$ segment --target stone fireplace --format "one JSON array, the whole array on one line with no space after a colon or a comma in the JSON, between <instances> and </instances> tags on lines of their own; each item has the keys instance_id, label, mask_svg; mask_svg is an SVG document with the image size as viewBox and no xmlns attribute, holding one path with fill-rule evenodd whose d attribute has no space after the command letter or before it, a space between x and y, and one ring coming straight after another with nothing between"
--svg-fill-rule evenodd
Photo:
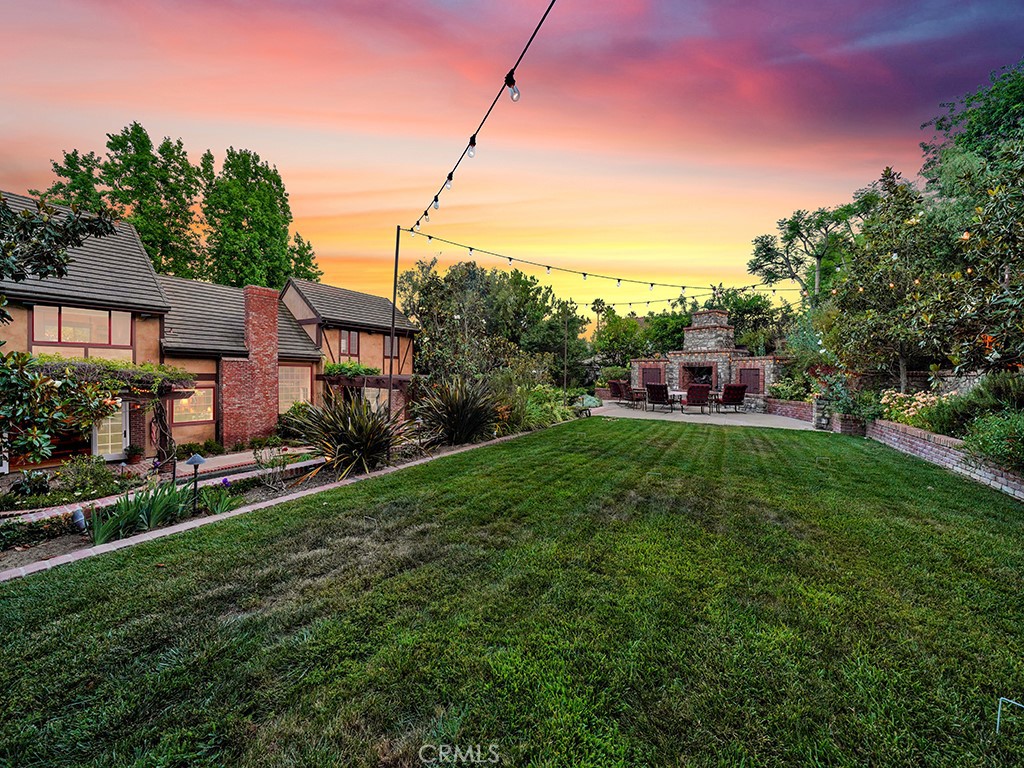
<instances>
[{"instance_id":1,"label":"stone fireplace","mask_svg":"<svg viewBox=\"0 0 1024 768\"><path fill-rule=\"evenodd\" d=\"M720 390L725 383L747 384L747 408L761 409L765 391L774 382L779 360L774 356L752 357L747 350L735 347L734 328L728 323L728 312L721 310L706 310L693 313L691 326L685 329L683 350L668 352L664 357L631 361L631 382L635 388L651 382L667 383L670 389L685 390L692 383L709 383L714 390Z\"/></svg>"}]
</instances>

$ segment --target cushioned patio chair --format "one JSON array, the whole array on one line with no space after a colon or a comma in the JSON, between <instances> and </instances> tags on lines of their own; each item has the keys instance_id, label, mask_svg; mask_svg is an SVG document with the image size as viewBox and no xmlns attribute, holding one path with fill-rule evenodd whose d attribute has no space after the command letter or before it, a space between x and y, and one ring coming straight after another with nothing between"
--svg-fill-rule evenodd
<instances>
[{"instance_id":1,"label":"cushioned patio chair","mask_svg":"<svg viewBox=\"0 0 1024 768\"><path fill-rule=\"evenodd\" d=\"M647 396L646 390L632 387L629 381L622 382L623 388L623 398L625 403L630 407L636 407L645 404Z\"/></svg>"},{"instance_id":2,"label":"cushioned patio chair","mask_svg":"<svg viewBox=\"0 0 1024 768\"><path fill-rule=\"evenodd\" d=\"M690 384L687 389L685 399L682 404L682 409L684 413L687 406L699 406L702 414L705 406L710 414L712 404L710 400L710 396L711 386L706 384Z\"/></svg>"},{"instance_id":3,"label":"cushioned patio chair","mask_svg":"<svg viewBox=\"0 0 1024 768\"><path fill-rule=\"evenodd\" d=\"M647 410L647 405L651 406L652 412L656 406L668 407L670 412L674 410L675 401L669 394L667 384L650 383L646 385L646 397L645 410Z\"/></svg>"},{"instance_id":4,"label":"cushioned patio chair","mask_svg":"<svg viewBox=\"0 0 1024 768\"><path fill-rule=\"evenodd\" d=\"M724 407L729 406L733 407L737 413L744 405L745 394L747 389L747 384L726 384L723 389L719 404Z\"/></svg>"},{"instance_id":5,"label":"cushioned patio chair","mask_svg":"<svg viewBox=\"0 0 1024 768\"><path fill-rule=\"evenodd\" d=\"M624 396L624 391L623 382L619 380L609 380L608 383L612 398L615 399L618 404L622 404Z\"/></svg>"}]
</instances>

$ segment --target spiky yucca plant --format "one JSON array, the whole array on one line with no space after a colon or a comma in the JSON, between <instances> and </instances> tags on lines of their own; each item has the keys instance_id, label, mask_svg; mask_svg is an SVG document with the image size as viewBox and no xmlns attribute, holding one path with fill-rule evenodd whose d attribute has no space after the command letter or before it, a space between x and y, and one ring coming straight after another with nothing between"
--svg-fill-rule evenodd
<instances>
[{"instance_id":1,"label":"spiky yucca plant","mask_svg":"<svg viewBox=\"0 0 1024 768\"><path fill-rule=\"evenodd\" d=\"M343 478L357 467L366 473L385 463L390 453L407 441L407 426L398 415L388 414L385 408L375 410L366 399L357 396L347 400L328 391L325 403L320 406L312 406L291 419L290 425L312 449L312 455L324 458L326 462L306 477L311 477L322 469L337 470Z\"/></svg>"},{"instance_id":2,"label":"spiky yucca plant","mask_svg":"<svg viewBox=\"0 0 1024 768\"><path fill-rule=\"evenodd\" d=\"M414 408L415 414L422 422L426 443L454 445L474 442L495 436L499 417L498 410L499 402L485 381L454 377L439 382L430 388Z\"/></svg>"}]
</instances>

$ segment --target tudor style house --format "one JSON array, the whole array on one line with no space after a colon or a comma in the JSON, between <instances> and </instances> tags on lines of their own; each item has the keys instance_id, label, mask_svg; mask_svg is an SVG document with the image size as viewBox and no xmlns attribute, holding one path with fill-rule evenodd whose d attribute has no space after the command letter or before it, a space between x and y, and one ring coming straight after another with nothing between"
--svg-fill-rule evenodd
<instances>
[{"instance_id":1,"label":"tudor style house","mask_svg":"<svg viewBox=\"0 0 1024 768\"><path fill-rule=\"evenodd\" d=\"M193 391L177 393L165 403L171 435L176 443L216 440L227 447L273 433L279 416L297 401L317 402L323 395L323 363L351 360L388 371L393 356L393 372L405 378L411 373L415 326L400 312L395 312L396 336L394 350L389 343L393 307L387 299L332 286L292 279L282 291L254 286L238 288L156 274L134 228L122 221L113 236L87 240L82 247L71 250L72 260L66 278L0 282L0 293L8 297L13 323L0 326L0 337L8 350L82 358L105 358L137 363L163 363L190 371L196 383ZM90 440L63 443L57 457L86 453L121 461L129 444L143 446L146 456L156 455L161 437L150 415L126 400L120 412L94 426ZM32 199L4 192L4 197L14 209L35 208Z\"/></svg>"}]
</instances>

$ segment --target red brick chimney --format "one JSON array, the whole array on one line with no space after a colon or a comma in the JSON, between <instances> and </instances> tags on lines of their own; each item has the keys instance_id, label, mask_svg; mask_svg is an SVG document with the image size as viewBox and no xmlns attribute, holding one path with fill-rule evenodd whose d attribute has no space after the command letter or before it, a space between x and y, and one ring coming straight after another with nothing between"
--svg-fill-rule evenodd
<instances>
[{"instance_id":1,"label":"red brick chimney","mask_svg":"<svg viewBox=\"0 0 1024 768\"><path fill-rule=\"evenodd\" d=\"M221 362L220 380L222 440L226 448L255 437L264 437L273 433L277 425L278 407L278 292L274 289L247 285L244 289L244 303L245 343L249 353L248 358L224 358Z\"/></svg>"}]
</instances>

